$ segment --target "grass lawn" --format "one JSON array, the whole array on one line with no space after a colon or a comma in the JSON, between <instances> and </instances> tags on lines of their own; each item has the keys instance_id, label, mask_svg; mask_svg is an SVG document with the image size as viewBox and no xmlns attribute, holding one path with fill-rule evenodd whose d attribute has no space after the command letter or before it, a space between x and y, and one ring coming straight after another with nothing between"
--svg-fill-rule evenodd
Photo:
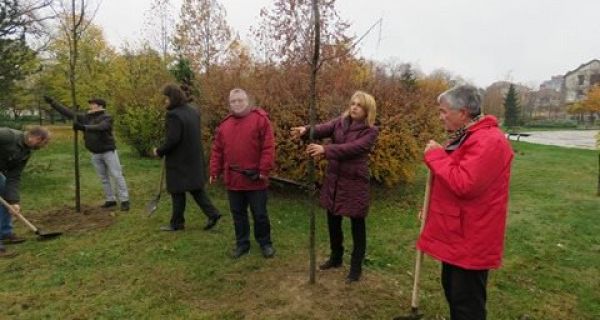
<instances>
[{"instance_id":1,"label":"grass lawn","mask_svg":"<svg viewBox=\"0 0 600 320\"><path fill-rule=\"evenodd\" d=\"M15 222L17 233L31 238L24 244L9 248L20 253L16 258L0 261L0 319L350 319L390 319L409 310L414 258L414 241L419 230L415 214L421 203L425 177L423 168L414 185L398 187L394 190L376 190L370 216L367 221L368 253L363 280L350 286L343 284L350 256L341 270L317 273L317 285L308 285L308 203L293 190L272 191L269 205L274 243L277 250L275 259L265 260L254 242L249 255L235 262L228 257L233 245L232 219L227 213L214 230L207 232L201 230L206 219L192 202L188 202L186 231L173 234L156 231L169 220L170 200L165 194L156 214L148 219L144 207L155 191L159 172L159 161L139 158L121 143L120 155L132 197L132 210L124 215L120 211L68 216L60 213L73 207L74 192L71 144L63 131L50 146L34 155L23 178L22 211L44 229L68 229L60 239L40 243L20 222ZM490 274L488 289L488 319L600 319L600 227L597 220L600 213L600 197L596 196L597 152L512 142L517 153L513 168L510 214L503 268ZM427 319L444 319L448 314L439 279L440 263L426 257L422 274L421 307ZM85 150L82 154L82 202L87 209L103 203L101 187ZM318 210L318 257L321 262L328 253L328 241L323 211ZM217 207L228 213L226 194L222 188L210 186L209 192ZM351 250L351 237L345 221L346 251Z\"/></svg>"}]
</instances>

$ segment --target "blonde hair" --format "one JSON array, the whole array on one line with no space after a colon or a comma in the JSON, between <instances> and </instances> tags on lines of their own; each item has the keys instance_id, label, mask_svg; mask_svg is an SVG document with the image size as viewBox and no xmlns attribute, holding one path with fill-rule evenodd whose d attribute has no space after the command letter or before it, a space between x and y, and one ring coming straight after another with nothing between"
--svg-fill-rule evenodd
<instances>
[{"instance_id":1,"label":"blonde hair","mask_svg":"<svg viewBox=\"0 0 600 320\"><path fill-rule=\"evenodd\" d=\"M350 100L350 105L354 99L357 99L360 104L360 107L365 111L366 115L365 121L369 127L375 125L376 115L376 103L374 97L367 93L359 90L355 92L352 96ZM350 108L344 112L343 117L349 116Z\"/></svg>"}]
</instances>

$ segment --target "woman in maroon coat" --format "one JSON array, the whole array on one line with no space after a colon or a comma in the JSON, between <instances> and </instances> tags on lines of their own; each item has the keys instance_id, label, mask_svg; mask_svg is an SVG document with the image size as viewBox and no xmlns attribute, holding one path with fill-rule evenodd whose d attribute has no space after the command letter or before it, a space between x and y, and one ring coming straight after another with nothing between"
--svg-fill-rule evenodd
<instances>
[{"instance_id":1,"label":"woman in maroon coat","mask_svg":"<svg viewBox=\"0 0 600 320\"><path fill-rule=\"evenodd\" d=\"M329 161L325 179L320 193L320 203L327 211L331 253L329 259L318 268L322 270L341 267L344 249L343 245L342 216L351 218L351 225L354 248L352 252L350 272L345 280L349 283L359 280L362 272L362 263L364 259L366 246L366 236L365 219L368 212L370 199L369 190L370 178L368 164L369 155L375 143L378 133L378 128L374 126L376 114L376 104L374 98L365 92L358 91L351 97L349 109L340 117L323 124L316 125L314 129L314 139L331 138L331 143L326 145L310 144L307 148L307 153L313 157L323 156ZM293 127L291 131L293 137L299 137L308 134L309 126Z\"/></svg>"}]
</instances>

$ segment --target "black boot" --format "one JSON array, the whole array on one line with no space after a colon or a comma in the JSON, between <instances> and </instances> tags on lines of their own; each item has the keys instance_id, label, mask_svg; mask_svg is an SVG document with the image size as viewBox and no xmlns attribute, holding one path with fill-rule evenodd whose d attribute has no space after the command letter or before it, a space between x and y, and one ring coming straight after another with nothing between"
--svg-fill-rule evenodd
<instances>
[{"instance_id":1,"label":"black boot","mask_svg":"<svg viewBox=\"0 0 600 320\"><path fill-rule=\"evenodd\" d=\"M352 218L351 221L352 234L353 238L353 249L351 259L351 265L350 270L346 278L346 283L350 283L358 281L360 279L362 272L362 266L365 255L366 245L366 233L365 218Z\"/></svg>"},{"instance_id":2,"label":"black boot","mask_svg":"<svg viewBox=\"0 0 600 320\"><path fill-rule=\"evenodd\" d=\"M326 270L334 268L338 268L342 266L343 260L343 248L333 251L332 251L332 252L329 259L319 266L320 271L321 270Z\"/></svg>"},{"instance_id":3,"label":"black boot","mask_svg":"<svg viewBox=\"0 0 600 320\"><path fill-rule=\"evenodd\" d=\"M104 201L106 202L102 205L100 207L104 209L115 207L117 204L117 202L115 201Z\"/></svg>"},{"instance_id":4,"label":"black boot","mask_svg":"<svg viewBox=\"0 0 600 320\"><path fill-rule=\"evenodd\" d=\"M351 263L350 270L346 278L346 283L349 284L353 282L359 281L360 278L362 273L362 265L364 256L360 255L353 254L351 259Z\"/></svg>"},{"instance_id":5,"label":"black boot","mask_svg":"<svg viewBox=\"0 0 600 320\"><path fill-rule=\"evenodd\" d=\"M222 216L221 214L217 214L213 216L209 218L208 218L207 222L203 230L209 230L213 228L221 218Z\"/></svg>"}]
</instances>

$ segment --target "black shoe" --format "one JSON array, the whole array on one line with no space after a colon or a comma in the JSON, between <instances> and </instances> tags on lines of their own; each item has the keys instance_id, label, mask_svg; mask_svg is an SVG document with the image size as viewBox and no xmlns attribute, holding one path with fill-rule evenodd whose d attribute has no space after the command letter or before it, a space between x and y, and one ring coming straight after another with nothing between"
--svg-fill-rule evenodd
<instances>
[{"instance_id":1,"label":"black shoe","mask_svg":"<svg viewBox=\"0 0 600 320\"><path fill-rule=\"evenodd\" d=\"M18 254L14 252L9 252L4 248L0 248L0 259L5 258L11 258L16 256Z\"/></svg>"},{"instance_id":2,"label":"black shoe","mask_svg":"<svg viewBox=\"0 0 600 320\"><path fill-rule=\"evenodd\" d=\"M123 211L129 211L130 207L130 202L128 201L123 201L122 203L121 201L121 206L120 210Z\"/></svg>"},{"instance_id":3,"label":"black shoe","mask_svg":"<svg viewBox=\"0 0 600 320\"><path fill-rule=\"evenodd\" d=\"M108 208L115 207L117 205L116 201L107 201L102 205L100 207L105 209Z\"/></svg>"},{"instance_id":4,"label":"black shoe","mask_svg":"<svg viewBox=\"0 0 600 320\"><path fill-rule=\"evenodd\" d=\"M18 244L22 243L26 241L26 239L18 237L14 233L10 233L12 234L2 237L2 240L3 244L8 244L6 245L14 244Z\"/></svg>"},{"instance_id":5,"label":"black shoe","mask_svg":"<svg viewBox=\"0 0 600 320\"><path fill-rule=\"evenodd\" d=\"M354 266L351 266L350 270L346 278L346 283L349 284L359 281L360 278L362 273L362 265L356 266L357 265L352 265Z\"/></svg>"},{"instance_id":6,"label":"black shoe","mask_svg":"<svg viewBox=\"0 0 600 320\"><path fill-rule=\"evenodd\" d=\"M174 227L170 225L166 225L168 226L161 226L159 230L162 231L172 232L177 231L183 230L185 229L184 226Z\"/></svg>"},{"instance_id":7,"label":"black shoe","mask_svg":"<svg viewBox=\"0 0 600 320\"><path fill-rule=\"evenodd\" d=\"M235 247L237 248L233 251L232 256L233 259L237 259L241 257L249 252L249 247L247 248Z\"/></svg>"},{"instance_id":8,"label":"black shoe","mask_svg":"<svg viewBox=\"0 0 600 320\"><path fill-rule=\"evenodd\" d=\"M216 214L218 215L209 218L204 228L204 230L209 230L213 228L215 226L222 216L221 214Z\"/></svg>"},{"instance_id":9,"label":"black shoe","mask_svg":"<svg viewBox=\"0 0 600 320\"><path fill-rule=\"evenodd\" d=\"M270 258L274 257L275 253L275 250L272 245L266 245L262 247L261 248L262 253L265 258Z\"/></svg>"},{"instance_id":10,"label":"black shoe","mask_svg":"<svg viewBox=\"0 0 600 320\"><path fill-rule=\"evenodd\" d=\"M326 270L334 268L338 268L342 266L342 260L335 260L330 258L322 264L319 267L320 270Z\"/></svg>"}]
</instances>

